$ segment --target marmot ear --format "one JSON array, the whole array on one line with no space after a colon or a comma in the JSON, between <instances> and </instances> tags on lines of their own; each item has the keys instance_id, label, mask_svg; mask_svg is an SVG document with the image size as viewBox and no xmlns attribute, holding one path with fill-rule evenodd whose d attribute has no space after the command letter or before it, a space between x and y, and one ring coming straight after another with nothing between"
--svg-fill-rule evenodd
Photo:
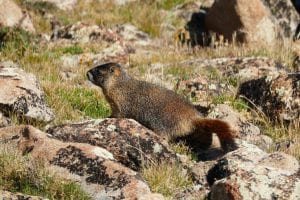
<instances>
[{"instance_id":1,"label":"marmot ear","mask_svg":"<svg viewBox=\"0 0 300 200\"><path fill-rule=\"evenodd\" d=\"M113 66L112 65L109 69L109 72L112 73L115 71L115 67Z\"/></svg>"},{"instance_id":2,"label":"marmot ear","mask_svg":"<svg viewBox=\"0 0 300 200\"><path fill-rule=\"evenodd\" d=\"M109 70L110 72L111 73L115 75L116 76L120 76L121 74L121 69L120 68L115 66L111 66Z\"/></svg>"}]
</instances>

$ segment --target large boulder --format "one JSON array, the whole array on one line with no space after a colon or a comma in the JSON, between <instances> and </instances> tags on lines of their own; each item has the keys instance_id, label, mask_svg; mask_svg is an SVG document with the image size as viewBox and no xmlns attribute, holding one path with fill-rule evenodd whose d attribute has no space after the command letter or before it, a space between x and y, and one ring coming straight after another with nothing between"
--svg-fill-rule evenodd
<instances>
[{"instance_id":1,"label":"large boulder","mask_svg":"<svg viewBox=\"0 0 300 200\"><path fill-rule=\"evenodd\" d=\"M258 0L246 1L248 0L217 0L213 5L207 14L205 19L207 28L217 33L222 35L229 40L235 39L240 42L265 42L269 44L275 42L276 37L291 38L295 35L297 27L300 21L300 18L291 1Z\"/></svg>"},{"instance_id":2,"label":"large boulder","mask_svg":"<svg viewBox=\"0 0 300 200\"><path fill-rule=\"evenodd\" d=\"M255 107L260 109L273 121L291 121L299 119L300 115L300 73L291 73L289 74L282 74L278 76L267 76L257 79L250 80L242 83L239 89L239 95L243 95L253 103Z\"/></svg>"},{"instance_id":3,"label":"large boulder","mask_svg":"<svg viewBox=\"0 0 300 200\"><path fill-rule=\"evenodd\" d=\"M114 158L124 165L135 170L140 170L143 165L149 162L158 161L162 161L176 162L176 155L170 151L166 142L159 138L155 133L136 122L136 121L129 119L108 118L101 120L91 120L79 123L61 125L54 127L48 128L47 133L54 138L64 141L86 143L104 148L113 154Z\"/></svg>"},{"instance_id":4,"label":"large boulder","mask_svg":"<svg viewBox=\"0 0 300 200\"><path fill-rule=\"evenodd\" d=\"M21 9L14 1L10 0L0 0L0 28L4 26L5 27L18 27L22 28L27 31L34 33L35 31L35 29L30 17L28 13L22 11Z\"/></svg>"},{"instance_id":5,"label":"large boulder","mask_svg":"<svg viewBox=\"0 0 300 200\"><path fill-rule=\"evenodd\" d=\"M17 113L18 117L23 118L32 119L38 121L49 122L54 119L54 114L45 102L45 98L44 93L41 89L39 82L33 74L28 73L21 69L17 67L14 63L10 62L4 62L0 64L0 110L3 114L8 115L12 113Z\"/></svg>"},{"instance_id":6,"label":"large boulder","mask_svg":"<svg viewBox=\"0 0 300 200\"><path fill-rule=\"evenodd\" d=\"M222 199L223 200L238 200L242 199L246 200L273 199L283 199L296 200L300 198L300 187L299 164L297 160L293 157L283 153L276 153L268 154L255 146L243 142L238 150L229 153L217 162L208 172L207 179L211 187L211 191L210 198L216 200Z\"/></svg>"},{"instance_id":7,"label":"large boulder","mask_svg":"<svg viewBox=\"0 0 300 200\"><path fill-rule=\"evenodd\" d=\"M8 143L12 146L15 145L16 150L23 154L30 154L33 158L42 160L61 169L64 174L64 177L72 177L71 172L73 175L74 179L78 181L85 191L89 193L93 199L164 199L161 195L152 193L148 186L138 173L124 166L118 162L112 153L103 148L83 143L64 142L48 137L47 134L31 126L19 126L17 127L8 127L0 129L0 142Z\"/></svg>"}]
</instances>

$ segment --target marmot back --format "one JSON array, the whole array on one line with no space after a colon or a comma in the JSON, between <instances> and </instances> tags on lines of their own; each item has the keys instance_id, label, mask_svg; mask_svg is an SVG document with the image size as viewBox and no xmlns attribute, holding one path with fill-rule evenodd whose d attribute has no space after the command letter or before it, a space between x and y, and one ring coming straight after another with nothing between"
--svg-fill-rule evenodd
<instances>
[{"instance_id":1,"label":"marmot back","mask_svg":"<svg viewBox=\"0 0 300 200\"><path fill-rule=\"evenodd\" d=\"M183 98L172 91L144 81L140 81L130 77L120 65L116 63L105 63L107 64L100 65L88 71L87 74L89 80L96 85L102 88L104 94L112 109L112 113L111 117L124 118L130 118L134 119L155 132L156 133L167 137L171 139L188 135L192 135L199 140L199 144L206 144L211 142L211 136L213 132L217 133L223 149L227 151L237 148L233 138L238 134L226 122L215 119L203 119L193 105Z\"/></svg>"}]
</instances>

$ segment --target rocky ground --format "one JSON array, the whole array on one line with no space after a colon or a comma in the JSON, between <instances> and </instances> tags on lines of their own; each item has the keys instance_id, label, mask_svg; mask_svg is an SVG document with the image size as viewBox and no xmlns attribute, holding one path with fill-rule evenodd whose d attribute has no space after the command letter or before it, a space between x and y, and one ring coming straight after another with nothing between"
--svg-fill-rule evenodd
<instances>
[{"instance_id":1,"label":"rocky ground","mask_svg":"<svg viewBox=\"0 0 300 200\"><path fill-rule=\"evenodd\" d=\"M194 0L157 0L153 1L121 0L110 1L102 0L0 0L0 199L183 199L239 200L244 199L300 199L300 67L299 63L300 49L298 24L300 20L295 1L254 0L250 2L245 0ZM86 71L97 64L111 61L120 63L134 77L169 88L193 102L203 117L218 118L226 121L240 131L240 137L236 140L239 148L226 154L221 150L216 136L210 149L191 148L186 141L168 142L134 120L109 118L110 108L99 89L86 80Z\"/></svg>"}]
</instances>

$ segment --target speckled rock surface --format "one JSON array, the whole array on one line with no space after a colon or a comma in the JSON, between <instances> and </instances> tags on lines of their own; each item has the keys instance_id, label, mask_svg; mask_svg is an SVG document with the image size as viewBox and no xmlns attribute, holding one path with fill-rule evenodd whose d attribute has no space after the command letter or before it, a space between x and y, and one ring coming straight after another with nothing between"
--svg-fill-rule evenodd
<instances>
[{"instance_id":1,"label":"speckled rock surface","mask_svg":"<svg viewBox=\"0 0 300 200\"><path fill-rule=\"evenodd\" d=\"M49 200L46 198L35 196L26 195L21 193L13 193L8 191L4 191L0 190L0 199L3 200Z\"/></svg>"},{"instance_id":2,"label":"speckled rock surface","mask_svg":"<svg viewBox=\"0 0 300 200\"><path fill-rule=\"evenodd\" d=\"M208 182L212 185L210 197L212 199L237 200L242 200L277 199L285 199L296 200L300 198L300 185L299 164L297 160L293 157L283 153L279 153L267 154L253 145L247 144L243 142L238 150L229 153L219 160L216 165L209 170L207 177Z\"/></svg>"},{"instance_id":3,"label":"speckled rock surface","mask_svg":"<svg viewBox=\"0 0 300 200\"><path fill-rule=\"evenodd\" d=\"M68 170L68 173L72 173L80 177L79 183L89 192L93 199L164 199L160 194L152 194L148 186L142 179L138 173L128 168L117 162L113 154L103 148L82 143L61 142L61 141L48 137L45 133L31 126L19 126L17 127L8 127L0 129L0 142L15 144L17 149L23 154L29 154L35 158L47 161L52 165L60 167Z\"/></svg>"},{"instance_id":4,"label":"speckled rock surface","mask_svg":"<svg viewBox=\"0 0 300 200\"><path fill-rule=\"evenodd\" d=\"M286 72L286 66L283 64L272 59L265 57L223 57L225 58L205 59L192 59L185 61L181 62L180 65L185 66L194 66L200 69L208 67L212 67L220 71L222 75L228 76L232 76L240 78L242 80L247 80L262 77L267 75L276 76Z\"/></svg>"},{"instance_id":5,"label":"speckled rock surface","mask_svg":"<svg viewBox=\"0 0 300 200\"><path fill-rule=\"evenodd\" d=\"M109 119L98 120L94 120L78 123L68 124L50 128L47 131L52 137L63 141L74 142L87 143L107 149L108 151L112 153L115 159L124 165L134 170L138 170L146 163L160 160L174 162L176 158L175 154L170 151L166 142L159 138L155 133L139 124L135 120L127 119L107 118Z\"/></svg>"},{"instance_id":6,"label":"speckled rock surface","mask_svg":"<svg viewBox=\"0 0 300 200\"><path fill-rule=\"evenodd\" d=\"M16 113L19 117L23 117L39 121L49 122L54 119L54 114L48 106L45 101L44 93L41 89L40 85L36 77L32 74L28 73L21 69L17 67L14 63L10 62L4 62L0 64L0 111L6 115L12 113Z\"/></svg>"},{"instance_id":7,"label":"speckled rock surface","mask_svg":"<svg viewBox=\"0 0 300 200\"><path fill-rule=\"evenodd\" d=\"M252 80L242 83L239 90L239 94L245 96L255 104L259 108L273 121L282 121L284 120L291 121L299 119L300 115L300 73L293 73L291 74L284 74L277 76L268 76L257 79Z\"/></svg>"}]
</instances>

